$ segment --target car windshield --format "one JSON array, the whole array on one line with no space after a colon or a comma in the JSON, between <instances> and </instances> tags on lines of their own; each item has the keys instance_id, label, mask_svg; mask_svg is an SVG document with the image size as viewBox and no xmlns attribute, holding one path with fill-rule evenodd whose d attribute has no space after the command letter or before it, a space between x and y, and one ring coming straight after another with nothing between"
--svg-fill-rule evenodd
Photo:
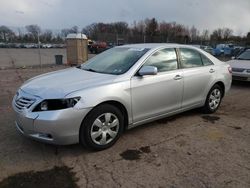
<instances>
[{"instance_id":1,"label":"car windshield","mask_svg":"<svg viewBox=\"0 0 250 188\"><path fill-rule=\"evenodd\" d=\"M86 63L82 64L80 68L84 70L101 73L118 75L122 74L126 72L144 55L149 49L145 48L135 48L120 47L116 48L113 48L102 53L87 61Z\"/></svg>"},{"instance_id":2,"label":"car windshield","mask_svg":"<svg viewBox=\"0 0 250 188\"><path fill-rule=\"evenodd\" d=\"M239 55L236 59L243 60L250 60L250 50L247 50L245 51Z\"/></svg>"}]
</instances>

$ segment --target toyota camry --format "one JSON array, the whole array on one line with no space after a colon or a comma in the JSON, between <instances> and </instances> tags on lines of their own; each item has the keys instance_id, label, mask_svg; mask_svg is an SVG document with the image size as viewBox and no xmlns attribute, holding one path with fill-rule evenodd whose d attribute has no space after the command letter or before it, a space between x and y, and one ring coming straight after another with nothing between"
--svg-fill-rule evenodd
<instances>
[{"instance_id":1,"label":"toyota camry","mask_svg":"<svg viewBox=\"0 0 250 188\"><path fill-rule=\"evenodd\" d=\"M134 44L115 47L98 55L79 66L45 74L35 77L25 82L18 90L13 99L12 105L16 115L15 126L21 134L36 140L53 144L62 145L80 143L90 149L101 150L112 146L124 131L139 125L195 108L200 108L206 113L214 113L219 107L223 98L230 88L232 78L230 66L202 50L191 46L175 44Z\"/></svg>"}]
</instances>

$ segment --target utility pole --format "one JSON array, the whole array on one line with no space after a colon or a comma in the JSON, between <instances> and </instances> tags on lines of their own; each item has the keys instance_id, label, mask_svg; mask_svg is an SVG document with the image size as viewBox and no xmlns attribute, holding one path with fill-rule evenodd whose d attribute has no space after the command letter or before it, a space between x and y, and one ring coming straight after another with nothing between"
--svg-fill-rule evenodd
<instances>
[{"instance_id":1,"label":"utility pole","mask_svg":"<svg viewBox=\"0 0 250 188\"><path fill-rule=\"evenodd\" d=\"M38 37L37 35L38 41L38 50L39 56L39 60L40 70L42 67L41 57L40 46L40 38L39 34L40 36L39 30L37 33Z\"/></svg>"}]
</instances>

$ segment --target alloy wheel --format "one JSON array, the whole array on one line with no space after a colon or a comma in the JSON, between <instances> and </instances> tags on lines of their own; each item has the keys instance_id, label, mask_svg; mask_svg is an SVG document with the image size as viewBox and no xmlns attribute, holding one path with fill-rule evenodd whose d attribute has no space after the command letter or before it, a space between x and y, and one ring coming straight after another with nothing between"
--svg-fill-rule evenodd
<instances>
[{"instance_id":1,"label":"alloy wheel","mask_svg":"<svg viewBox=\"0 0 250 188\"><path fill-rule=\"evenodd\" d=\"M105 145L109 143L113 140L115 139L118 134L119 130L119 120L116 115L115 115L112 113L105 113L103 114L102 114L96 118L91 127L91 133L90 131L92 141L96 144L101 145Z\"/></svg>"},{"instance_id":2,"label":"alloy wheel","mask_svg":"<svg viewBox=\"0 0 250 188\"><path fill-rule=\"evenodd\" d=\"M220 103L221 99L221 94L220 90L216 88L216 89L213 90L210 95L209 100L209 107L213 110L217 109Z\"/></svg>"}]
</instances>

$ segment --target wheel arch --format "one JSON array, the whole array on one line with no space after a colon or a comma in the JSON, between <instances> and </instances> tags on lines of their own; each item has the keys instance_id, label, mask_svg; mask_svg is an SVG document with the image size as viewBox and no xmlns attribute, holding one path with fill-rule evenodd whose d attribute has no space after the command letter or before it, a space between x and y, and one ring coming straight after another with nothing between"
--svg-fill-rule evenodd
<instances>
[{"instance_id":1,"label":"wheel arch","mask_svg":"<svg viewBox=\"0 0 250 188\"><path fill-rule=\"evenodd\" d=\"M108 101L104 101L100 103L93 107L93 109L89 111L85 117L84 118L82 122L84 122L84 121L87 117L90 112L95 108L98 106L105 104L109 104L114 106L118 108L122 113L124 116L124 130L126 130L128 126L129 122L129 118L127 108L126 110L125 104L124 106L121 102L114 100L106 100Z\"/></svg>"},{"instance_id":2,"label":"wheel arch","mask_svg":"<svg viewBox=\"0 0 250 188\"><path fill-rule=\"evenodd\" d=\"M215 85L219 85L222 89L222 93L223 91L222 96L223 98L225 94L225 85L222 81L218 81L215 83L214 84L211 88Z\"/></svg>"}]
</instances>

